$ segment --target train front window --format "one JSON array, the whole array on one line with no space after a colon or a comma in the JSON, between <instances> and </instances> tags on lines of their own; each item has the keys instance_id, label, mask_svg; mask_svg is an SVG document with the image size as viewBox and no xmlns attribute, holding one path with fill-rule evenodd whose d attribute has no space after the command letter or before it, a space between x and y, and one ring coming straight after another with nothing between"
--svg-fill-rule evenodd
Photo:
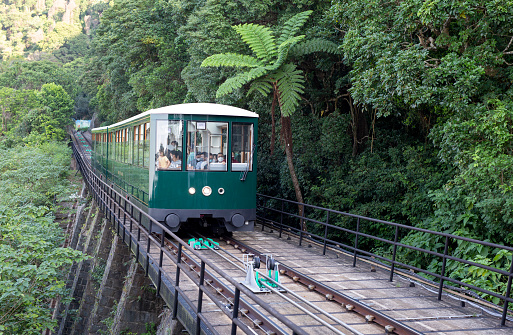
<instances>
[{"instance_id":1,"label":"train front window","mask_svg":"<svg viewBox=\"0 0 513 335\"><path fill-rule=\"evenodd\" d=\"M224 122L192 121L188 121L187 130L187 170L212 171L227 171L226 159L227 149L228 123Z\"/></svg>"},{"instance_id":2,"label":"train front window","mask_svg":"<svg viewBox=\"0 0 513 335\"><path fill-rule=\"evenodd\" d=\"M156 145L155 155L156 159L155 164L157 170L181 170L182 162L181 163L182 155L183 131L183 125L182 121L166 120L157 120Z\"/></svg>"},{"instance_id":3,"label":"train front window","mask_svg":"<svg viewBox=\"0 0 513 335\"><path fill-rule=\"evenodd\" d=\"M245 123L232 123L232 148L231 157L232 167L232 171L252 171L253 151L253 124Z\"/></svg>"}]
</instances>

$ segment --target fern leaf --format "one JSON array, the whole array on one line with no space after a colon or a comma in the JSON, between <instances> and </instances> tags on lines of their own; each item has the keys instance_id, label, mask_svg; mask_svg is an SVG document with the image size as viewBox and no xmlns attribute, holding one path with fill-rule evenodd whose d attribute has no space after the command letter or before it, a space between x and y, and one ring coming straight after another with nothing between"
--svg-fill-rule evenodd
<instances>
[{"instance_id":1,"label":"fern leaf","mask_svg":"<svg viewBox=\"0 0 513 335\"><path fill-rule=\"evenodd\" d=\"M304 93L304 82L303 73L301 70L297 70L295 64L289 63L281 67L275 78L277 86L280 107L282 115L289 116L295 111L301 99L300 94Z\"/></svg>"},{"instance_id":2,"label":"fern leaf","mask_svg":"<svg viewBox=\"0 0 513 335\"><path fill-rule=\"evenodd\" d=\"M305 35L301 35L289 39L282 43L280 45L278 49L278 57L276 61L273 65L267 67L268 70L273 71L277 69L284 64L288 57L290 49L296 44L305 38Z\"/></svg>"},{"instance_id":3,"label":"fern leaf","mask_svg":"<svg viewBox=\"0 0 513 335\"><path fill-rule=\"evenodd\" d=\"M269 72L267 68L268 67L260 67L252 69L247 73L248 77L248 81L252 81L253 80L261 77L265 75Z\"/></svg>"},{"instance_id":4,"label":"fern leaf","mask_svg":"<svg viewBox=\"0 0 513 335\"><path fill-rule=\"evenodd\" d=\"M248 45L258 58L264 61L270 61L276 54L276 50L275 39L270 28L260 25L249 23L251 24L245 24L234 26L233 27L241 37L244 42L248 44Z\"/></svg>"},{"instance_id":5,"label":"fern leaf","mask_svg":"<svg viewBox=\"0 0 513 335\"><path fill-rule=\"evenodd\" d=\"M236 67L241 68L246 67L253 68L258 67L263 65L259 60L251 56L233 53L225 53L223 54L216 54L208 57L202 62L201 67L222 67L220 66L229 67Z\"/></svg>"},{"instance_id":6,"label":"fern leaf","mask_svg":"<svg viewBox=\"0 0 513 335\"><path fill-rule=\"evenodd\" d=\"M247 95L250 95L253 91L257 91L263 95L265 98L272 91L273 87L270 81L266 78L267 79L262 79L256 80L252 83L250 88L247 93Z\"/></svg>"},{"instance_id":7,"label":"fern leaf","mask_svg":"<svg viewBox=\"0 0 513 335\"><path fill-rule=\"evenodd\" d=\"M293 45L290 49L290 54L294 56L300 56L309 54L317 52L323 52L333 54L342 54L341 50L337 44L327 40L319 38L309 40Z\"/></svg>"},{"instance_id":8,"label":"fern leaf","mask_svg":"<svg viewBox=\"0 0 513 335\"><path fill-rule=\"evenodd\" d=\"M309 10L310 11L305 11L297 14L292 17L284 23L283 29L281 34L278 40L276 42L278 46L290 38L294 36L305 23L313 11Z\"/></svg>"},{"instance_id":9,"label":"fern leaf","mask_svg":"<svg viewBox=\"0 0 513 335\"><path fill-rule=\"evenodd\" d=\"M249 73L246 72L238 74L237 75L228 79L222 84L219 87L216 93L216 98L232 93L235 90L240 88L244 85L249 82L248 78L248 74Z\"/></svg>"}]
</instances>

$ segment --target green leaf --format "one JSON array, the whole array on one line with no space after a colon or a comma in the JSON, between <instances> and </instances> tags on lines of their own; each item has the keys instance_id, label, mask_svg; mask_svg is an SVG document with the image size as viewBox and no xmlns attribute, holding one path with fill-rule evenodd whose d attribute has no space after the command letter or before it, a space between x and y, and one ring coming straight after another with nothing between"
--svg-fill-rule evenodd
<instances>
[{"instance_id":1,"label":"green leaf","mask_svg":"<svg viewBox=\"0 0 513 335\"><path fill-rule=\"evenodd\" d=\"M295 15L285 22L280 36L276 43L279 45L285 41L293 37L303 26L309 17L313 12L312 10L308 10Z\"/></svg>"},{"instance_id":2,"label":"green leaf","mask_svg":"<svg viewBox=\"0 0 513 335\"><path fill-rule=\"evenodd\" d=\"M290 50L290 54L296 57L307 55L312 53L321 52L333 54L342 54L342 50L340 49L339 45L330 41L324 39L318 38L307 40L292 46Z\"/></svg>"},{"instance_id":3,"label":"green leaf","mask_svg":"<svg viewBox=\"0 0 513 335\"><path fill-rule=\"evenodd\" d=\"M304 88L304 81L301 70L297 70L295 64L290 63L281 67L275 78L277 82L278 98L282 115L289 116L295 111L301 99L300 93L302 95Z\"/></svg>"},{"instance_id":4,"label":"green leaf","mask_svg":"<svg viewBox=\"0 0 513 335\"><path fill-rule=\"evenodd\" d=\"M220 97L231 93L235 90L240 88L244 85L249 82L247 73L240 73L235 76L228 79L222 84L219 87L216 93L216 97Z\"/></svg>"},{"instance_id":5,"label":"green leaf","mask_svg":"<svg viewBox=\"0 0 513 335\"><path fill-rule=\"evenodd\" d=\"M240 35L243 41L248 44L248 45L258 58L265 62L269 61L276 56L276 51L277 53L274 37L270 28L260 25L249 23L251 24L246 23L239 25L233 27Z\"/></svg>"},{"instance_id":6,"label":"green leaf","mask_svg":"<svg viewBox=\"0 0 513 335\"><path fill-rule=\"evenodd\" d=\"M224 54L216 54L206 58L201 64L201 67L237 67L247 67L252 68L265 66L262 62L255 58L251 56L232 53L226 53Z\"/></svg>"},{"instance_id":7,"label":"green leaf","mask_svg":"<svg viewBox=\"0 0 513 335\"><path fill-rule=\"evenodd\" d=\"M252 83L249 90L248 91L247 95L251 94L253 91L257 91L263 95L264 97L268 95L272 91L273 87L271 83L268 79L262 78L263 79L256 80Z\"/></svg>"}]
</instances>

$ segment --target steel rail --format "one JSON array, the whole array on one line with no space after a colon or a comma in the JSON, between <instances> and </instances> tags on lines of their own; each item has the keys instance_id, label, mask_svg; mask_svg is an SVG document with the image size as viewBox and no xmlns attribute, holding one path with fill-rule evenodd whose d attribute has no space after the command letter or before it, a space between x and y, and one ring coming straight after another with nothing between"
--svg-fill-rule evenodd
<instances>
[{"instance_id":1,"label":"steel rail","mask_svg":"<svg viewBox=\"0 0 513 335\"><path fill-rule=\"evenodd\" d=\"M288 293L308 306L316 310L325 316L337 323L341 326L357 335L364 335L360 332L334 316L302 297L297 294L293 291L281 284L277 282L272 278L261 272L257 270L254 270L259 273L259 277L263 277L284 290ZM338 334L343 334L343 333L305 309L296 302L290 299L277 290L268 285L263 283L266 287L283 298L291 303L296 307L300 309L309 315L313 318L332 330ZM218 251L203 243L204 245L224 259L244 272L246 270L243 267L224 256ZM243 261L237 258L237 257L226 250L221 248L222 251L226 253L233 258L240 262ZM205 237L199 234L200 236Z\"/></svg>"},{"instance_id":2,"label":"steel rail","mask_svg":"<svg viewBox=\"0 0 513 335\"><path fill-rule=\"evenodd\" d=\"M453 256L449 254L449 242L464 241L501 250L513 251L513 247L496 244L446 233L439 232L362 216L283 199L257 194L261 198L281 201L281 209L258 205L256 209L263 209L280 215L280 222L257 215L257 218L266 221L280 231L280 238L284 228L283 219L284 215L296 219L309 221L324 226L324 237L306 232L300 229L286 225L285 228L299 236L299 245L301 245L304 236L311 241L318 242L315 237L323 243L323 254L325 254L328 242L341 246L353 252L353 265L354 267L359 254L368 255L390 263L390 281L393 281L395 266L399 266L408 269L427 274L439 279L438 286L438 300L442 299L442 292L448 288L445 281L465 287L468 291L473 290L498 298L504 303L496 308L502 309L501 326L505 326L508 315L513 313L507 306L513 302L511 294L513 283L513 262L508 270L499 269ZM467 283L452 278L446 274L446 265L448 260L484 269L506 277L507 279L506 292L502 293L489 290ZM443 253L408 245L398 242L399 228L411 231L415 231L443 237L445 241ZM397 261L396 256L398 247L405 248L441 258L442 267L440 272L436 273ZM390 240L364 233L360 231L360 220L381 223L395 228L394 240ZM384 257L358 248L358 240L362 237L370 238L393 246L393 254L391 258ZM284 203L303 206L317 210L326 211L326 222L308 218L304 215L299 215L284 211ZM357 219L356 231L334 225L329 223L330 213ZM328 234L328 228L354 235L354 247L327 238Z\"/></svg>"},{"instance_id":3,"label":"steel rail","mask_svg":"<svg viewBox=\"0 0 513 335\"><path fill-rule=\"evenodd\" d=\"M371 319L386 329L393 329L394 332L401 335L421 335L422 333L374 309L326 285L311 278L280 262L281 269L280 273L289 277L294 281L302 284L310 289L318 292L325 296L327 300L335 301L345 306L347 310L353 311L361 315L367 319ZM223 237L227 243L240 250L244 253L250 253L260 257L264 257L262 253L254 248L247 245L230 237Z\"/></svg>"},{"instance_id":4,"label":"steel rail","mask_svg":"<svg viewBox=\"0 0 513 335\"><path fill-rule=\"evenodd\" d=\"M210 262L187 244L181 240L165 226L161 224L139 208L122 194L115 190L112 184L110 185L100 178L92 171L90 164L86 164L82 154L79 153L74 141L72 146L75 157L88 187L95 198L98 201L103 205L105 212L109 214L110 219L114 218L113 222L117 222L118 235L123 234L123 241L125 237L127 227L123 224L123 232L120 232L121 216L122 213L124 218L129 217L131 222L135 223L139 232L146 229L126 211L127 204L133 213L134 208L139 212L139 217L143 216L150 221L150 231L152 224L179 242L179 250L184 248L196 257L201 261L201 276L205 275L205 265L207 265L215 272L235 287L235 299L234 304L239 305L240 293L244 293L249 298L290 329L291 329L293 334L306 335L305 331L300 327L291 321L257 296L243 285L237 282L226 273ZM153 265L158 264L157 293L158 294L162 276L163 239L160 245L147 234L148 238L147 241L146 264L146 275L148 273L150 259ZM160 261L158 262L148 254L152 242L160 251ZM236 313L231 316L232 324L232 333L235 334L236 327L240 325L240 321ZM202 317L201 308L201 299L198 299L197 313L197 327L199 327ZM135 236L130 231L129 236L130 241L137 243L139 251L139 240L134 240ZM205 286L202 284L198 287L200 298L204 291ZM181 268L179 265L179 258L176 259L177 268ZM175 300L178 295L175 287ZM175 313L177 306L174 306ZM129 228L132 229L132 223Z\"/></svg>"},{"instance_id":5,"label":"steel rail","mask_svg":"<svg viewBox=\"0 0 513 335\"><path fill-rule=\"evenodd\" d=\"M286 332L264 315L257 310L250 304L240 297L239 307L239 311L246 317L256 326L268 334L272 333L279 334L286 334ZM227 301L234 305L235 292L234 292L228 287L214 276L207 271L205 274L205 281L215 290L217 294L224 296ZM199 264L197 261L183 253L182 254L182 262L188 265L188 269L200 273L196 270ZM167 239L166 239L165 243L173 252L177 252L178 248L174 243Z\"/></svg>"}]
</instances>

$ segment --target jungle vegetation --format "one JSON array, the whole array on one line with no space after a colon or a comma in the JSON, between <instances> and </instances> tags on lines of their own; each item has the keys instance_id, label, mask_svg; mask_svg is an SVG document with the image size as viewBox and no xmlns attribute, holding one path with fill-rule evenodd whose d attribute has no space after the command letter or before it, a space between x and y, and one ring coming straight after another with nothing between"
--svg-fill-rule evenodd
<instances>
[{"instance_id":1,"label":"jungle vegetation","mask_svg":"<svg viewBox=\"0 0 513 335\"><path fill-rule=\"evenodd\" d=\"M92 1L17 0L4 2L0 10L0 109L0 144L2 160L8 163L10 155L44 149L63 141L69 118L96 118L103 126L156 107L187 102L218 102L248 109L260 114L258 178L259 192L367 216L513 246L513 40L513 0L402 0L393 2L380 0L239 0L130 0ZM451 246L451 253L508 270L512 255L464 243ZM481 280L480 285L503 290L505 278L477 274L461 266L449 264L450 276L464 280ZM441 251L443 245L420 234L405 235L402 242ZM405 259L434 271L442 265L426 257L404 254ZM19 195L15 208L21 216L32 197ZM7 187L4 175L16 167L2 162L0 187ZM387 238L389 234L380 225L366 228ZM381 244L364 246L377 252L389 252ZM43 205L42 199L34 199L34 204ZM307 225L304 229L311 231L317 227Z\"/></svg>"}]
</instances>

